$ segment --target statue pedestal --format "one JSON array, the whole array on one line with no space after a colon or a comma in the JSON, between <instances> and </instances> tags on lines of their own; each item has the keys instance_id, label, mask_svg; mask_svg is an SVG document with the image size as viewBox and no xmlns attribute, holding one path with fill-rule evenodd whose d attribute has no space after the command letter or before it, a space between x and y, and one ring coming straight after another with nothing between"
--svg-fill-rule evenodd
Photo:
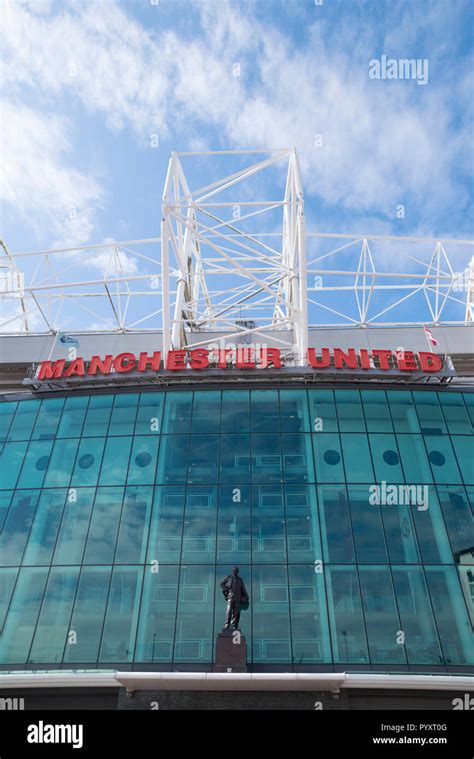
<instances>
[{"instance_id":1,"label":"statue pedestal","mask_svg":"<svg viewBox=\"0 0 474 759\"><path fill-rule=\"evenodd\" d=\"M215 663L213 667L213 672L247 672L246 661L246 641L244 635L238 630L229 630L223 629L218 635L216 639L216 654Z\"/></svg>"}]
</instances>

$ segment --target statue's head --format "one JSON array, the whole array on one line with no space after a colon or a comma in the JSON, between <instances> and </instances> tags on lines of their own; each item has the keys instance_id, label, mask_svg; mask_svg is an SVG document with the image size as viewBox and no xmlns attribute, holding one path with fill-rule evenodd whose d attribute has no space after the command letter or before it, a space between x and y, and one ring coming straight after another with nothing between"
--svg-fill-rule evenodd
<instances>
[{"instance_id":1,"label":"statue's head","mask_svg":"<svg viewBox=\"0 0 474 759\"><path fill-rule=\"evenodd\" d=\"M232 574L235 576L239 574L239 567L235 566L232 569Z\"/></svg>"}]
</instances>

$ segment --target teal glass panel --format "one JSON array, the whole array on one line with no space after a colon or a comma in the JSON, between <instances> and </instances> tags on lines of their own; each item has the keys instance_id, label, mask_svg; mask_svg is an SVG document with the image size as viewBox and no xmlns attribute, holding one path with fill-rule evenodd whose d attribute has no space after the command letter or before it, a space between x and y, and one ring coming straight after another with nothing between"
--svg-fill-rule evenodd
<instances>
[{"instance_id":1,"label":"teal glass panel","mask_svg":"<svg viewBox=\"0 0 474 759\"><path fill-rule=\"evenodd\" d=\"M423 563L432 564L445 564L453 562L453 556L445 526L435 486L428 486L427 509L412 508L411 512L415 526L421 558Z\"/></svg>"},{"instance_id":2,"label":"teal glass panel","mask_svg":"<svg viewBox=\"0 0 474 759\"><path fill-rule=\"evenodd\" d=\"M33 521L39 497L40 491L36 490L26 491L17 491L13 496L3 531L0 535L0 564L3 566L18 566L21 562L25 546L27 542L31 525Z\"/></svg>"},{"instance_id":3,"label":"teal glass panel","mask_svg":"<svg viewBox=\"0 0 474 759\"><path fill-rule=\"evenodd\" d=\"M451 438L451 439L456 455L458 464L461 471L462 477L465 484L474 484L474 437L462 436L458 435Z\"/></svg>"},{"instance_id":4,"label":"teal glass panel","mask_svg":"<svg viewBox=\"0 0 474 759\"><path fill-rule=\"evenodd\" d=\"M212 661L214 645L213 630L213 611L214 585L215 577L214 566L195 565L181 567L178 600L174 657L175 662L208 662Z\"/></svg>"},{"instance_id":5,"label":"teal glass panel","mask_svg":"<svg viewBox=\"0 0 474 759\"><path fill-rule=\"evenodd\" d=\"M114 403L110 419L108 434L113 436L132 435L134 431L139 395L135 393L131 394L119 394L115 395Z\"/></svg>"},{"instance_id":6,"label":"teal glass panel","mask_svg":"<svg viewBox=\"0 0 474 759\"><path fill-rule=\"evenodd\" d=\"M198 564L215 563L216 551L217 519L217 488L212 486L202 487L187 487L186 496L183 535L182 562Z\"/></svg>"},{"instance_id":7,"label":"teal glass panel","mask_svg":"<svg viewBox=\"0 0 474 759\"><path fill-rule=\"evenodd\" d=\"M433 608L439 637L446 665L453 665L474 664L474 651L472 627L455 566L450 567L425 567L426 578Z\"/></svg>"},{"instance_id":8,"label":"teal glass panel","mask_svg":"<svg viewBox=\"0 0 474 759\"><path fill-rule=\"evenodd\" d=\"M325 563L354 563L355 555L349 509L345 485L336 486L328 485L318 487L318 497L320 508L321 530Z\"/></svg>"},{"instance_id":9,"label":"teal glass panel","mask_svg":"<svg viewBox=\"0 0 474 759\"><path fill-rule=\"evenodd\" d=\"M250 396L248 390L223 390L222 397L221 428L222 434L250 432Z\"/></svg>"},{"instance_id":10,"label":"teal glass panel","mask_svg":"<svg viewBox=\"0 0 474 759\"><path fill-rule=\"evenodd\" d=\"M307 434L284 434L281 436L282 444L284 478L287 483L297 482L301 483L314 482L315 480L311 435Z\"/></svg>"},{"instance_id":11,"label":"teal glass panel","mask_svg":"<svg viewBox=\"0 0 474 759\"><path fill-rule=\"evenodd\" d=\"M103 486L110 485L123 485L126 481L132 441L132 437L116 437L107 439L104 451L99 480L99 485Z\"/></svg>"},{"instance_id":12,"label":"teal glass panel","mask_svg":"<svg viewBox=\"0 0 474 759\"><path fill-rule=\"evenodd\" d=\"M345 482L345 478L342 460L342 456L339 435L332 433L321 433L313 434L313 444L315 460L316 476L316 481L320 483L340 483Z\"/></svg>"},{"instance_id":13,"label":"teal glass panel","mask_svg":"<svg viewBox=\"0 0 474 759\"><path fill-rule=\"evenodd\" d=\"M142 393L140 397L135 427L135 435L156 435L161 431L162 425L162 415L165 396L165 392L151 392L147 393Z\"/></svg>"},{"instance_id":14,"label":"teal glass panel","mask_svg":"<svg viewBox=\"0 0 474 759\"><path fill-rule=\"evenodd\" d=\"M327 587L329 616L332 644L333 658L336 663L348 663L365 664L369 662L367 647L366 634L362 609L359 584L356 568L349 566L332 566L326 568L325 572Z\"/></svg>"},{"instance_id":15,"label":"teal glass panel","mask_svg":"<svg viewBox=\"0 0 474 759\"><path fill-rule=\"evenodd\" d=\"M71 439L59 439L55 441L50 457L49 464L44 482L44 487L66 487L69 485L74 467L78 447L79 443L79 439L69 438Z\"/></svg>"},{"instance_id":16,"label":"teal glass panel","mask_svg":"<svg viewBox=\"0 0 474 759\"><path fill-rule=\"evenodd\" d=\"M348 498L350 507L351 521L357 561L364 564L381 563L387 563L388 559L380 510L383 506L371 504L369 500L369 485L348 485Z\"/></svg>"},{"instance_id":17,"label":"teal glass panel","mask_svg":"<svg viewBox=\"0 0 474 759\"><path fill-rule=\"evenodd\" d=\"M188 391L167 391L166 396L163 419L163 432L168 434L188 433L190 429L192 404L192 392Z\"/></svg>"},{"instance_id":18,"label":"teal glass panel","mask_svg":"<svg viewBox=\"0 0 474 759\"><path fill-rule=\"evenodd\" d=\"M339 425L340 432L365 432L365 423L359 390L338 390L335 391L336 406Z\"/></svg>"},{"instance_id":19,"label":"teal glass panel","mask_svg":"<svg viewBox=\"0 0 474 759\"><path fill-rule=\"evenodd\" d=\"M280 483L283 479L280 435L258 434L253 434L251 437L251 476L253 482L274 483Z\"/></svg>"},{"instance_id":20,"label":"teal glass panel","mask_svg":"<svg viewBox=\"0 0 474 759\"><path fill-rule=\"evenodd\" d=\"M0 648L1 646L1 637L3 630L4 624L18 575L18 568L2 568L0 571Z\"/></svg>"},{"instance_id":21,"label":"teal glass panel","mask_svg":"<svg viewBox=\"0 0 474 759\"><path fill-rule=\"evenodd\" d=\"M22 568L19 572L18 578L0 639L0 663L6 663L16 665L22 665L26 663L30 648L49 570L45 568Z\"/></svg>"},{"instance_id":22,"label":"teal glass panel","mask_svg":"<svg viewBox=\"0 0 474 759\"><path fill-rule=\"evenodd\" d=\"M28 442L18 442L16 443L8 443L4 445L0 455L0 489L15 488L20 470L22 466Z\"/></svg>"},{"instance_id":23,"label":"teal glass panel","mask_svg":"<svg viewBox=\"0 0 474 759\"><path fill-rule=\"evenodd\" d=\"M470 623L474 630L474 568L471 566L458 566L457 569L468 612ZM1 630L1 623L0 628Z\"/></svg>"},{"instance_id":24,"label":"teal glass panel","mask_svg":"<svg viewBox=\"0 0 474 759\"><path fill-rule=\"evenodd\" d=\"M107 435L114 397L113 395L97 395L91 397L86 416L82 433L82 437L99 437Z\"/></svg>"},{"instance_id":25,"label":"teal glass panel","mask_svg":"<svg viewBox=\"0 0 474 759\"><path fill-rule=\"evenodd\" d=\"M55 438L65 400L64 398L54 398L43 400L38 414L36 420L32 435L32 439L37 439L46 440Z\"/></svg>"},{"instance_id":26,"label":"teal glass panel","mask_svg":"<svg viewBox=\"0 0 474 759\"><path fill-rule=\"evenodd\" d=\"M323 572L315 572L314 565L288 566L289 574L290 609L293 664L315 663L319 662L326 663L331 662L331 652L324 580Z\"/></svg>"},{"instance_id":27,"label":"teal glass panel","mask_svg":"<svg viewBox=\"0 0 474 759\"><path fill-rule=\"evenodd\" d=\"M111 567L83 567L77 589L70 626L70 632L74 632L76 636L69 636L64 653L64 662L96 663L98 655L110 582Z\"/></svg>"},{"instance_id":28,"label":"teal glass panel","mask_svg":"<svg viewBox=\"0 0 474 759\"><path fill-rule=\"evenodd\" d=\"M405 635L405 649L409 664L425 665L432 664L444 664L435 624L423 570L421 566L415 567L392 567L393 579L401 623L401 629Z\"/></svg>"},{"instance_id":29,"label":"teal glass panel","mask_svg":"<svg viewBox=\"0 0 474 759\"><path fill-rule=\"evenodd\" d=\"M84 557L84 564L112 564L114 559L115 547L123 500L123 488L99 488L96 495Z\"/></svg>"},{"instance_id":30,"label":"teal glass panel","mask_svg":"<svg viewBox=\"0 0 474 759\"><path fill-rule=\"evenodd\" d=\"M198 391L194 393L191 433L218 433L220 429L221 395L221 391Z\"/></svg>"},{"instance_id":31,"label":"teal glass panel","mask_svg":"<svg viewBox=\"0 0 474 759\"><path fill-rule=\"evenodd\" d=\"M470 418L472 424L474 427L474 393L464 393L463 395L464 401L466 405L466 409Z\"/></svg>"},{"instance_id":32,"label":"teal glass panel","mask_svg":"<svg viewBox=\"0 0 474 759\"><path fill-rule=\"evenodd\" d=\"M390 483L404 482L404 476L402 471L396 438L394 434L368 434L373 463L375 471L375 478L378 483L384 481Z\"/></svg>"},{"instance_id":33,"label":"teal glass panel","mask_svg":"<svg viewBox=\"0 0 474 759\"><path fill-rule=\"evenodd\" d=\"M310 420L311 430L315 432L337 432L338 428L336 408L334 397L334 392L331 390L317 390L309 389L308 394L310 413Z\"/></svg>"},{"instance_id":34,"label":"teal glass panel","mask_svg":"<svg viewBox=\"0 0 474 759\"><path fill-rule=\"evenodd\" d=\"M439 400L443 413L450 434L472 434L474 430L474 425L470 418L461 393L455 392L449 392L447 393L439 393Z\"/></svg>"},{"instance_id":35,"label":"teal glass panel","mask_svg":"<svg viewBox=\"0 0 474 759\"><path fill-rule=\"evenodd\" d=\"M315 486L295 485L288 484L285 488L284 496L285 500L287 540L288 562L295 563L311 562L314 568L315 562L323 559L322 553L316 493Z\"/></svg>"},{"instance_id":36,"label":"teal glass panel","mask_svg":"<svg viewBox=\"0 0 474 759\"><path fill-rule=\"evenodd\" d=\"M222 484L231 484L248 483L250 479L250 436L246 434L221 435L220 458L220 473L219 477Z\"/></svg>"},{"instance_id":37,"label":"teal glass panel","mask_svg":"<svg viewBox=\"0 0 474 759\"><path fill-rule=\"evenodd\" d=\"M49 575L34 637L28 660L30 664L35 663L48 663L61 664L64 648L68 641L69 625L80 568L76 567L64 568L64 567L52 569Z\"/></svg>"},{"instance_id":38,"label":"teal glass panel","mask_svg":"<svg viewBox=\"0 0 474 759\"><path fill-rule=\"evenodd\" d=\"M432 435L424 437L428 454L428 458L431 464L434 479L436 483L445 483L454 484L462 482L460 474L454 454L452 445L448 436L437 436Z\"/></svg>"},{"instance_id":39,"label":"teal glass panel","mask_svg":"<svg viewBox=\"0 0 474 759\"><path fill-rule=\"evenodd\" d=\"M446 487L438 487L438 494L452 548L452 552L453 558L456 563L474 563L470 557L472 548L474 545L474 506L468 502L464 489L461 487L452 486Z\"/></svg>"},{"instance_id":40,"label":"teal glass panel","mask_svg":"<svg viewBox=\"0 0 474 759\"><path fill-rule=\"evenodd\" d=\"M156 487L155 491L147 554L147 563L154 562L171 564L180 562L181 555L184 509L185 499L184 488L178 487Z\"/></svg>"},{"instance_id":41,"label":"teal glass panel","mask_svg":"<svg viewBox=\"0 0 474 759\"><path fill-rule=\"evenodd\" d=\"M420 427L416 411L410 391L404 390L389 390L387 394L393 425L396 432L406 433L405 432L415 433L420 431Z\"/></svg>"},{"instance_id":42,"label":"teal glass panel","mask_svg":"<svg viewBox=\"0 0 474 759\"><path fill-rule=\"evenodd\" d=\"M133 658L143 575L144 567L128 567L114 567L99 656L99 662L131 662Z\"/></svg>"},{"instance_id":43,"label":"teal glass panel","mask_svg":"<svg viewBox=\"0 0 474 759\"><path fill-rule=\"evenodd\" d=\"M0 491L0 535L2 531L3 531L8 512L12 497L14 491L10 490L6 490L4 491ZM1 559L0 562L1 565Z\"/></svg>"},{"instance_id":44,"label":"teal glass panel","mask_svg":"<svg viewBox=\"0 0 474 759\"><path fill-rule=\"evenodd\" d=\"M17 488L34 488L42 486L49 463L50 455L53 445L52 441L31 441L26 454L17 484Z\"/></svg>"},{"instance_id":45,"label":"teal glass panel","mask_svg":"<svg viewBox=\"0 0 474 759\"><path fill-rule=\"evenodd\" d=\"M278 390L253 390L251 393L251 431L257 433L268 432L278 433L280 429L279 404Z\"/></svg>"},{"instance_id":46,"label":"teal glass panel","mask_svg":"<svg viewBox=\"0 0 474 759\"><path fill-rule=\"evenodd\" d=\"M362 390L361 393L367 428L368 432L382 432L387 433L392 431L393 427L386 394L384 390Z\"/></svg>"},{"instance_id":47,"label":"teal glass panel","mask_svg":"<svg viewBox=\"0 0 474 759\"><path fill-rule=\"evenodd\" d=\"M250 528L251 524L250 511L250 489L247 485L237 487L220 487L219 492L218 525L217 530L217 561L233 563L249 562L251 557L251 535Z\"/></svg>"},{"instance_id":48,"label":"teal glass panel","mask_svg":"<svg viewBox=\"0 0 474 759\"><path fill-rule=\"evenodd\" d=\"M71 486L88 486L97 484L102 458L106 438L86 438L81 440L77 453L73 476L71 482Z\"/></svg>"},{"instance_id":49,"label":"teal glass panel","mask_svg":"<svg viewBox=\"0 0 474 759\"><path fill-rule=\"evenodd\" d=\"M433 480L429 463L423 441L423 436L414 434L412 435L397 435L398 448L400 455L406 483L432 483Z\"/></svg>"},{"instance_id":50,"label":"teal glass panel","mask_svg":"<svg viewBox=\"0 0 474 759\"><path fill-rule=\"evenodd\" d=\"M391 563L420 563L420 557L411 512L419 506L407 504L408 497L404 497L404 503L387 503L376 508L380 508L384 527L387 546ZM427 493L418 488L414 500L422 501ZM421 508L425 508L422 502Z\"/></svg>"},{"instance_id":51,"label":"teal glass panel","mask_svg":"<svg viewBox=\"0 0 474 759\"><path fill-rule=\"evenodd\" d=\"M73 397L66 398L60 423L57 432L57 437L61 438L80 437L89 402L89 397L85 396Z\"/></svg>"},{"instance_id":52,"label":"teal glass panel","mask_svg":"<svg viewBox=\"0 0 474 759\"><path fill-rule=\"evenodd\" d=\"M175 565L165 565L160 567L158 572L153 572L151 567L145 567L145 573L135 656L135 662L172 662L175 631L179 567Z\"/></svg>"},{"instance_id":53,"label":"teal glass panel","mask_svg":"<svg viewBox=\"0 0 474 759\"><path fill-rule=\"evenodd\" d=\"M81 564L85 546L95 494L95 488L78 488L69 490L53 558L54 565L74 565Z\"/></svg>"},{"instance_id":54,"label":"teal glass panel","mask_svg":"<svg viewBox=\"0 0 474 759\"><path fill-rule=\"evenodd\" d=\"M342 449L347 482L351 483L370 482L374 481L374 475L367 436L359 434L347 434L341 433L341 439Z\"/></svg>"},{"instance_id":55,"label":"teal glass panel","mask_svg":"<svg viewBox=\"0 0 474 759\"><path fill-rule=\"evenodd\" d=\"M156 482L162 484L185 484L187 477L187 470L189 443L189 436L179 435L163 435L161 438L157 471L156 478Z\"/></svg>"},{"instance_id":56,"label":"teal glass panel","mask_svg":"<svg viewBox=\"0 0 474 759\"><path fill-rule=\"evenodd\" d=\"M274 663L291 661L291 649L289 603L287 568L279 565L267 566L254 566L252 576L252 592L250 596L253 612L253 661L259 663Z\"/></svg>"},{"instance_id":57,"label":"teal glass panel","mask_svg":"<svg viewBox=\"0 0 474 759\"><path fill-rule=\"evenodd\" d=\"M218 483L219 450L219 436L211 434L207 435L196 435L191 436L189 449L188 468L187 482L191 484Z\"/></svg>"},{"instance_id":58,"label":"teal glass panel","mask_svg":"<svg viewBox=\"0 0 474 759\"><path fill-rule=\"evenodd\" d=\"M280 410L281 428L282 432L291 433L307 432L311 431L307 395L305 390L280 390Z\"/></svg>"},{"instance_id":59,"label":"teal glass panel","mask_svg":"<svg viewBox=\"0 0 474 759\"><path fill-rule=\"evenodd\" d=\"M19 403L9 431L9 440L14 441L27 440L30 438L37 416L40 407L41 401L37 400L31 400L27 401L23 401Z\"/></svg>"},{"instance_id":60,"label":"teal glass panel","mask_svg":"<svg viewBox=\"0 0 474 759\"><path fill-rule=\"evenodd\" d=\"M0 443L2 443L9 439L8 436L9 429L17 408L17 402L5 402L0 404Z\"/></svg>"},{"instance_id":61,"label":"teal glass panel","mask_svg":"<svg viewBox=\"0 0 474 759\"><path fill-rule=\"evenodd\" d=\"M58 531L68 491L60 489L53 490L42 490L35 516L31 529L23 560L23 565L50 565L56 541Z\"/></svg>"},{"instance_id":62,"label":"teal glass panel","mask_svg":"<svg viewBox=\"0 0 474 759\"><path fill-rule=\"evenodd\" d=\"M153 484L155 479L155 474L157 459L159 440L158 436L154 437L150 435L148 436L134 437L130 459L127 480L128 484L143 485Z\"/></svg>"},{"instance_id":63,"label":"teal glass panel","mask_svg":"<svg viewBox=\"0 0 474 759\"><path fill-rule=\"evenodd\" d=\"M421 391L414 391L413 395L420 424L422 434L434 435L445 434L447 430L438 397L437 392Z\"/></svg>"},{"instance_id":64,"label":"teal glass panel","mask_svg":"<svg viewBox=\"0 0 474 759\"><path fill-rule=\"evenodd\" d=\"M116 554L114 560L115 564L143 564L145 560L149 525L153 496L153 487L127 487L121 518Z\"/></svg>"},{"instance_id":65,"label":"teal glass panel","mask_svg":"<svg viewBox=\"0 0 474 759\"><path fill-rule=\"evenodd\" d=\"M406 664L405 646L397 642L397 638L402 630L395 600L394 591L389 567L379 566L359 567L359 573L362 601L371 662L375 664Z\"/></svg>"},{"instance_id":66,"label":"teal glass panel","mask_svg":"<svg viewBox=\"0 0 474 759\"><path fill-rule=\"evenodd\" d=\"M266 485L252 487L252 559L254 564L282 563L286 561L286 546L285 523L284 504L282 488L278 486Z\"/></svg>"}]
</instances>

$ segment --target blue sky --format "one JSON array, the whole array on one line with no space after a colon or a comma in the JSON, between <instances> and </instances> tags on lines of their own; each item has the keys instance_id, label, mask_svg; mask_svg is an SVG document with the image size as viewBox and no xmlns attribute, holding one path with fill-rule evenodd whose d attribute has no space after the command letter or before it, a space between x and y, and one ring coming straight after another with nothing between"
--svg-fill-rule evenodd
<instances>
[{"instance_id":1,"label":"blue sky","mask_svg":"<svg viewBox=\"0 0 474 759\"><path fill-rule=\"evenodd\" d=\"M2 2L2 136L1 235L14 253L74 244L159 236L161 194L171 150L297 147L300 158L305 189L308 230L327 232L352 232L468 238L472 235L473 0L324 0L320 6L312 0L60 0ZM423 87L414 80L370 80L369 60L382 57L428 59L429 80ZM205 164L188 174L192 188L205 184L217 169ZM400 203L406 211L403 220L395 214ZM322 147L315 147L315 134L322 135ZM152 135L158 135L159 147L151 147ZM272 196L271 184L260 189ZM241 76L232 75L236 63Z\"/></svg>"}]
</instances>

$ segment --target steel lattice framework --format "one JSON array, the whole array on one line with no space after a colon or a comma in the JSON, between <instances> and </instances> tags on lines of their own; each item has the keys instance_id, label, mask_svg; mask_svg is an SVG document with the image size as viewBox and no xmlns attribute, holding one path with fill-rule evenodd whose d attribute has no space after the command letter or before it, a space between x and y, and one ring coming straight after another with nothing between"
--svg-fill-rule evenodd
<instances>
[{"instance_id":1,"label":"steel lattice framework","mask_svg":"<svg viewBox=\"0 0 474 759\"><path fill-rule=\"evenodd\" d=\"M210 344L211 336L223 345L233 341L277 345L298 365L306 354L309 328L329 326L377 327L416 324L466 324L474 321L474 274L473 241L465 240L306 232L303 187L297 154L294 149L266 151L211 151L172 153L163 190L161 237L13 254L1 241L0 260L0 334L75 332L135 332L163 330L163 350ZM198 159L216 162L223 156L239 168L200 188L192 190L183 164ZM275 199L265 199L266 188L281 186Z\"/></svg>"}]
</instances>

